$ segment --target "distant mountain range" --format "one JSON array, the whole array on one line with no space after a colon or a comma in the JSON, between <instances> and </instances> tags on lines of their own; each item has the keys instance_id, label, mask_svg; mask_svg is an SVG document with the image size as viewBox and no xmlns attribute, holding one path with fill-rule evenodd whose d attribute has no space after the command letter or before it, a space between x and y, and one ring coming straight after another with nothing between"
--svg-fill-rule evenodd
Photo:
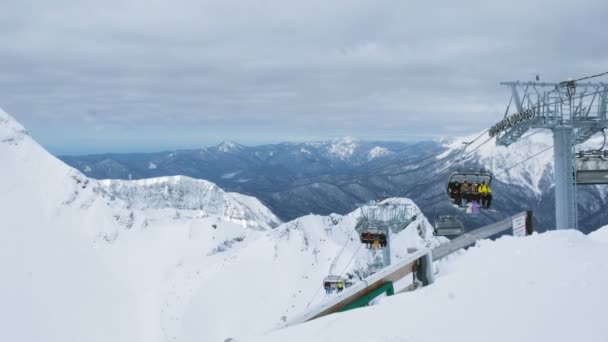
<instances>
[{"instance_id":1,"label":"distant mountain range","mask_svg":"<svg viewBox=\"0 0 608 342\"><path fill-rule=\"evenodd\" d=\"M482 144L487 139L481 139L462 153L462 141L471 141L475 136L458 139L417 142L375 142L361 141L348 137L321 142L285 143L249 147L228 140L216 146L193 150L182 150L153 153L113 154L58 157L94 179L139 179L163 176L182 175L212 181L224 189L257 197L283 220L287 221L311 213L325 215L332 213L345 214L353 210L357 205L382 196L412 197L429 219L444 214L455 214L463 218L468 228L479 226L526 209L534 209L538 231L554 227L554 203L552 159L551 150L518 166L511 168L516 163L551 145L551 135L543 132L532 132L528 137L508 148L495 146L492 141ZM494 171L496 175L493 185L495 211L486 211L477 216L466 216L448 203L445 193L445 184L449 174L462 166L471 167L483 167ZM607 187L587 186L578 189L580 229L588 231L608 223Z\"/></svg>"}]
</instances>

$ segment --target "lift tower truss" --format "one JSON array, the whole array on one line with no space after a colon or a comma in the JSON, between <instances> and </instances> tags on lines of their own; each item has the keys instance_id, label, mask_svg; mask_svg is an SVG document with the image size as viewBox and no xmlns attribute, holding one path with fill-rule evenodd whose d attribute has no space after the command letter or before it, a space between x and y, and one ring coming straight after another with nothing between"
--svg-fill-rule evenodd
<instances>
[{"instance_id":1,"label":"lift tower truss","mask_svg":"<svg viewBox=\"0 0 608 342\"><path fill-rule=\"evenodd\" d=\"M361 215L355 227L356 231L360 234L364 231L371 228L381 230L385 235L387 240L387 244L383 251L383 267L387 267L391 264L390 249L391 236L398 233L404 229L412 222L416 219L416 215L412 206L408 204L391 202L377 202L373 201L360 207Z\"/></svg>"},{"instance_id":2,"label":"lift tower truss","mask_svg":"<svg viewBox=\"0 0 608 342\"><path fill-rule=\"evenodd\" d=\"M497 137L496 144L507 146L517 141L530 129L549 129L553 131L554 155L556 229L577 229L577 221L573 153L575 145L585 142L592 136L608 126L607 110L608 102L608 83L581 83L574 81L569 81L558 83L534 82L515 82L504 82L500 84L511 88L512 97L503 120L492 127L489 131L491 137ZM514 108L510 110L512 102Z\"/></svg>"}]
</instances>

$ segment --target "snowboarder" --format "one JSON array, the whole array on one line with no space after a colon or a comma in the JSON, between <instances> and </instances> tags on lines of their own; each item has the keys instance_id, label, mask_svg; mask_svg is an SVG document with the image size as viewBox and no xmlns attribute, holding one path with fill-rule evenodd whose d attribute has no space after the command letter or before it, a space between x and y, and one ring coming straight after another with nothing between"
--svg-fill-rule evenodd
<instances>
[{"instance_id":1,"label":"snowboarder","mask_svg":"<svg viewBox=\"0 0 608 342\"><path fill-rule=\"evenodd\" d=\"M324 284L324 288L326 292L326 293L328 296L331 292L331 286L330 282L327 282L327 280Z\"/></svg>"},{"instance_id":2,"label":"snowboarder","mask_svg":"<svg viewBox=\"0 0 608 342\"><path fill-rule=\"evenodd\" d=\"M341 281L336 284L337 290L338 293L342 291L344 286L342 282Z\"/></svg>"}]
</instances>

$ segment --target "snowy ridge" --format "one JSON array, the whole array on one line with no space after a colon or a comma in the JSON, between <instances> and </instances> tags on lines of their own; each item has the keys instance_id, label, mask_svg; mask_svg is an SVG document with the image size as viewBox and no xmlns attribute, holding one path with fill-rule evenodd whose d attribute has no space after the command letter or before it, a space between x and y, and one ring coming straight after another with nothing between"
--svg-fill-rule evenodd
<instances>
[{"instance_id":1,"label":"snowy ridge","mask_svg":"<svg viewBox=\"0 0 608 342\"><path fill-rule=\"evenodd\" d=\"M116 180L103 180L99 183L111 194L123 200L131 207L137 209L165 209L196 210L201 215L215 215L250 228L269 229L278 225L280 221L271 211L255 198L235 193L226 193L216 185L210 182L183 176L172 176L130 181Z\"/></svg>"},{"instance_id":2,"label":"snowy ridge","mask_svg":"<svg viewBox=\"0 0 608 342\"><path fill-rule=\"evenodd\" d=\"M23 140L26 137L30 135L21 124L20 124L0 108L0 143L5 143L18 144L18 142Z\"/></svg>"}]
</instances>

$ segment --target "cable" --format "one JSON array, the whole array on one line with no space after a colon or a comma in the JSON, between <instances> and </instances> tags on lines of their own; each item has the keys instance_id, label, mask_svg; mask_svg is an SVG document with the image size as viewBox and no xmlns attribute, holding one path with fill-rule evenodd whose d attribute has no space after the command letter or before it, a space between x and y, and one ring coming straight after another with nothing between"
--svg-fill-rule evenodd
<instances>
[{"instance_id":1,"label":"cable","mask_svg":"<svg viewBox=\"0 0 608 342\"><path fill-rule=\"evenodd\" d=\"M323 283L322 285L320 285L318 289L315 292L313 296L308 303L306 307L307 310L311 304L316 297L317 295L323 287Z\"/></svg>"},{"instance_id":2,"label":"cable","mask_svg":"<svg viewBox=\"0 0 608 342\"><path fill-rule=\"evenodd\" d=\"M527 158L522 161L511 166L505 169L500 172L495 174L494 176L497 176L504 173L521 164L543 153L552 148L553 148L553 145L550 146L535 154Z\"/></svg>"},{"instance_id":3,"label":"cable","mask_svg":"<svg viewBox=\"0 0 608 342\"><path fill-rule=\"evenodd\" d=\"M577 79L573 80L565 81L559 83L560 85L564 85L570 83L576 82L592 78L608 75L608 71L606 72L605 72L593 75L587 76Z\"/></svg>"},{"instance_id":4,"label":"cable","mask_svg":"<svg viewBox=\"0 0 608 342\"><path fill-rule=\"evenodd\" d=\"M341 278L346 271L351 262L352 262L357 254L358 250L361 248L362 244L360 244L358 248L357 248L353 254L353 255L343 270L340 274L339 274Z\"/></svg>"},{"instance_id":5,"label":"cable","mask_svg":"<svg viewBox=\"0 0 608 342\"><path fill-rule=\"evenodd\" d=\"M467 155L468 156L475 152L476 151L488 142L494 138L495 137L490 137L481 144L477 146L474 150L470 151Z\"/></svg>"},{"instance_id":6,"label":"cable","mask_svg":"<svg viewBox=\"0 0 608 342\"><path fill-rule=\"evenodd\" d=\"M353 232L356 230L357 225L355 224L354 228L353 229L348 235L346 241L341 250L338 254L334 261L330 267L329 274L331 274L336 262L337 262L344 251L346 247L351 240Z\"/></svg>"}]
</instances>

